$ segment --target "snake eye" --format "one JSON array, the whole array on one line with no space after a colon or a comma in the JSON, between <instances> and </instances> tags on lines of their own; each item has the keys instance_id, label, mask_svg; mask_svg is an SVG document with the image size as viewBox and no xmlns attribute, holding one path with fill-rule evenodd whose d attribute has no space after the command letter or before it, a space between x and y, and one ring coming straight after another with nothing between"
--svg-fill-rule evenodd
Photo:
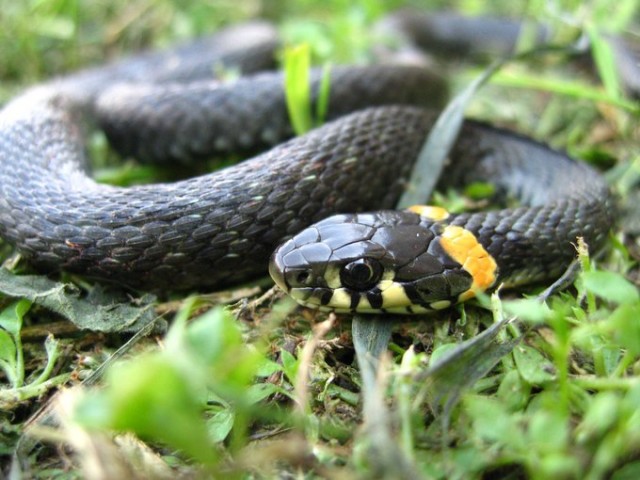
<instances>
[{"instance_id":1,"label":"snake eye","mask_svg":"<svg viewBox=\"0 0 640 480\"><path fill-rule=\"evenodd\" d=\"M376 260L369 258L362 258L345 265L340 272L340 279L344 287L350 288L357 291L362 291L370 289L378 283L382 275L383 271L382 265Z\"/></svg>"}]
</instances>

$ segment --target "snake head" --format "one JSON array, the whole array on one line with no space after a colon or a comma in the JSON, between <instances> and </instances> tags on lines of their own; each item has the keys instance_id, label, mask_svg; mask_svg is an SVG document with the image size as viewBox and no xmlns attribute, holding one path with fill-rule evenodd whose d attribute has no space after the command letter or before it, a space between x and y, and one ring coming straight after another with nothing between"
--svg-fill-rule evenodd
<instances>
[{"instance_id":1,"label":"snake head","mask_svg":"<svg viewBox=\"0 0 640 480\"><path fill-rule=\"evenodd\" d=\"M430 220L410 211L382 211L374 213L335 215L307 228L280 246L272 255L269 271L276 284L302 305L329 311L374 313L381 312L404 313L420 313L445 308L467 296L474 283L474 276L457 260L450 255L443 234L448 227L441 222Z\"/></svg>"}]
</instances>

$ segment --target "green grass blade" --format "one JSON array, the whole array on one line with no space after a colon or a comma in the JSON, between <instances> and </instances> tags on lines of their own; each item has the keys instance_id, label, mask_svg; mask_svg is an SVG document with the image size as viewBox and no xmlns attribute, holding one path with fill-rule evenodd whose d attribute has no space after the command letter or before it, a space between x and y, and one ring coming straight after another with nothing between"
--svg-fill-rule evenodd
<instances>
[{"instance_id":1,"label":"green grass blade","mask_svg":"<svg viewBox=\"0 0 640 480\"><path fill-rule=\"evenodd\" d=\"M498 61L491 64L459 94L451 101L440 115L424 143L413 169L410 182L398 203L398 208L406 208L410 206L424 203L431 195L439 178L447 157L457 137L464 120L464 114L467 106L479 88L487 82L504 63L504 61Z\"/></svg>"},{"instance_id":2,"label":"green grass blade","mask_svg":"<svg viewBox=\"0 0 640 480\"><path fill-rule=\"evenodd\" d=\"M567 81L560 79L549 77L543 77L539 75L516 74L509 72L499 72L493 76L492 81L493 85L505 86L524 89L532 89L550 92L561 95L593 101L604 102L623 109L633 114L640 115L640 108L636 103L622 99L617 96L612 96L598 88L576 80Z\"/></svg>"},{"instance_id":3,"label":"green grass blade","mask_svg":"<svg viewBox=\"0 0 640 480\"><path fill-rule=\"evenodd\" d=\"M614 99L620 97L621 88L615 64L615 60L611 46L595 26L587 26L585 30L590 40L591 44L592 56L594 60L595 66L607 94Z\"/></svg>"},{"instance_id":4,"label":"green grass blade","mask_svg":"<svg viewBox=\"0 0 640 480\"><path fill-rule=\"evenodd\" d=\"M297 46L286 48L284 54L285 94L288 112L295 134L300 135L310 130L313 126L311 110L310 65L310 48L308 44L302 44Z\"/></svg>"},{"instance_id":5,"label":"green grass blade","mask_svg":"<svg viewBox=\"0 0 640 480\"><path fill-rule=\"evenodd\" d=\"M316 116L315 121L317 125L324 123L328 112L330 96L330 82L331 64L325 64L322 70L322 74L319 86L316 108Z\"/></svg>"}]
</instances>

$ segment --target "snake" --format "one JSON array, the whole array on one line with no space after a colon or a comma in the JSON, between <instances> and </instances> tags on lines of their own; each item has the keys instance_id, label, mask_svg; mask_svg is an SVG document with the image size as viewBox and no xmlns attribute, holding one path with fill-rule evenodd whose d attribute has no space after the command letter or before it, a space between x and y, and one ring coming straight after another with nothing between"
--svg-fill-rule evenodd
<instances>
[{"instance_id":1,"label":"snake","mask_svg":"<svg viewBox=\"0 0 640 480\"><path fill-rule=\"evenodd\" d=\"M529 137L466 119L438 188L458 188L473 182L492 182L499 203L517 199L520 205L483 212L451 214L437 207L415 207L406 211L393 210L406 185L427 133L433 126L447 90L441 76L418 65L343 66L331 68L327 123L294 138L286 107L282 73L270 71L279 40L273 26L260 21L226 28L211 37L166 51L144 53L60 77L33 87L7 103L0 112L0 237L12 244L28 263L42 273L66 272L147 291L204 290L233 285L270 272L276 283L304 305L342 311L383 311L413 313L441 309L499 285L519 285L556 278L575 256L575 244L581 237L593 251L603 246L616 216L613 198L600 172ZM98 183L92 177L86 142L87 130L99 126L120 156L169 165L184 164L236 152L257 155L236 165L175 182L120 187ZM406 15L389 23L402 23L403 35L417 27L419 15ZM472 46L480 42L458 29L448 36ZM214 71L243 73L234 82L211 78ZM317 100L323 73L311 72L312 97ZM511 22L506 24L513 44L518 36Z\"/></svg>"}]
</instances>

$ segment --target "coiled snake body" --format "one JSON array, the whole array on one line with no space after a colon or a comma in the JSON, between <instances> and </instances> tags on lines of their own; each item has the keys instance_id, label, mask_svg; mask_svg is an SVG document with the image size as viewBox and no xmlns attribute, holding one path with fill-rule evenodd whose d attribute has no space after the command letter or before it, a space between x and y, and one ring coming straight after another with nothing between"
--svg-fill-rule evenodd
<instances>
[{"instance_id":1,"label":"coiled snake body","mask_svg":"<svg viewBox=\"0 0 640 480\"><path fill-rule=\"evenodd\" d=\"M266 66L263 53L272 50L276 41L269 26L253 24L251 38L243 26L223 32L211 40L182 51L148 55L80 73L32 89L7 105L0 113L0 236L15 245L32 264L45 271L60 269L144 289L165 290L220 287L266 272L268 259L277 244L332 214L392 208L400 195L435 114L425 106L442 97L442 84L432 84L432 75L417 67L336 68L332 71L330 116L337 118L310 133L278 145L267 152L231 168L179 182L121 188L97 183L88 174L82 127L86 117L98 122L121 153L152 161L183 162L221 152L255 149L257 145L274 145L291 134L283 99L281 74L263 73L229 86L202 80L216 63L248 71L250 65ZM491 181L502 196L518 196L523 207L451 217L448 223L470 231L497 263L496 274L515 282L555 277L575 255L573 244L580 235L593 249L601 246L614 217L607 186L596 171L532 140L469 121L463 128L441 187L456 186L473 181ZM179 71L173 69L175 55L181 58ZM408 223L420 223L424 217L414 216ZM437 237L443 228L430 226ZM192 83L179 84L184 76Z\"/></svg>"}]
</instances>

